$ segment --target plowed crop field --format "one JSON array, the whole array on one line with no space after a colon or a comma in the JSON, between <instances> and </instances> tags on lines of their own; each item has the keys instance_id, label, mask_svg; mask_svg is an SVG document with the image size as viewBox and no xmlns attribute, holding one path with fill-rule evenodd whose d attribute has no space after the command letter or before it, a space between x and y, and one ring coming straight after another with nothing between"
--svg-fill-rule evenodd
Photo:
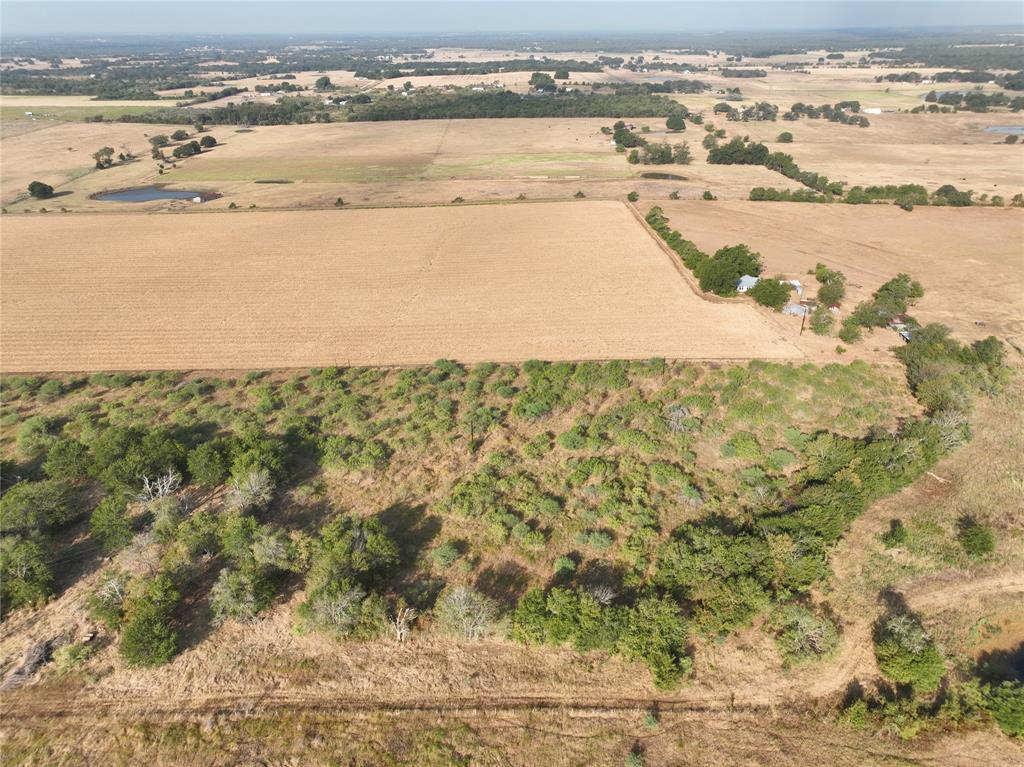
<instances>
[{"instance_id":1,"label":"plowed crop field","mask_svg":"<svg viewBox=\"0 0 1024 767\"><path fill-rule=\"evenodd\" d=\"M186 215L85 214L5 217L2 244L0 364L5 372L149 369L218 369L427 363L443 356L467 362L490 360L640 358L785 358L801 356L750 304L710 302L698 297L628 207L616 202L559 203L378 210L207 213Z\"/></svg>"}]
</instances>

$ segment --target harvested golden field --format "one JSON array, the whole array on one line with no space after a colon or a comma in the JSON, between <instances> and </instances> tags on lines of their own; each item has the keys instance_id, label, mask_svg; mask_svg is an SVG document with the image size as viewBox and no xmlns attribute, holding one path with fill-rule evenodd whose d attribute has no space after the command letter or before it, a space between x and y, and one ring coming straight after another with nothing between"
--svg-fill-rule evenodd
<instances>
[{"instance_id":1,"label":"harvested golden field","mask_svg":"<svg viewBox=\"0 0 1024 767\"><path fill-rule=\"evenodd\" d=\"M487 360L637 358L784 358L801 356L751 305L707 302L696 295L627 207L611 201L551 204L386 210L231 213L183 216L94 215L12 217L5 220L2 254L2 367L6 371L288 367L424 363L444 356L470 362Z\"/></svg>"},{"instance_id":2,"label":"harvested golden field","mask_svg":"<svg viewBox=\"0 0 1024 767\"><path fill-rule=\"evenodd\" d=\"M911 311L920 322L940 322L951 327L957 337L971 340L994 334L1024 348L1024 283L1021 244L1024 233L1024 211L1016 209L916 207L910 214L893 205L821 205L778 202L729 202L704 203L680 201L662 204L672 226L707 252L741 241L762 254L767 274L782 273L801 280L816 290L816 282L805 273L819 261L845 273L848 279L848 307L869 296L879 285L903 271L924 283L926 294Z\"/></svg>"}]
</instances>

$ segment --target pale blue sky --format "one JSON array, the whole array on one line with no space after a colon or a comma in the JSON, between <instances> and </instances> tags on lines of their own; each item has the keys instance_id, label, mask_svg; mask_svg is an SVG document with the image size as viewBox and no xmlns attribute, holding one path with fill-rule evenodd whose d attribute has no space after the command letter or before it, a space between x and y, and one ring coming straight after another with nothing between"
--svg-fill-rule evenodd
<instances>
[{"instance_id":1,"label":"pale blue sky","mask_svg":"<svg viewBox=\"0 0 1024 767\"><path fill-rule=\"evenodd\" d=\"M125 0L106 2L87 0L0 0L0 28L5 38L40 35L100 36L213 34L218 35L281 34L336 36L531 32L553 34L593 32L609 33L756 30L845 29L854 28L1004 25L1024 23L1024 2L989 0L934 1L930 0L804 1L795 2L734 0L700 1L674 0L648 2L631 0L586 1L470 0L463 2L433 2L429 0L358 2L262 2L251 0Z\"/></svg>"}]
</instances>

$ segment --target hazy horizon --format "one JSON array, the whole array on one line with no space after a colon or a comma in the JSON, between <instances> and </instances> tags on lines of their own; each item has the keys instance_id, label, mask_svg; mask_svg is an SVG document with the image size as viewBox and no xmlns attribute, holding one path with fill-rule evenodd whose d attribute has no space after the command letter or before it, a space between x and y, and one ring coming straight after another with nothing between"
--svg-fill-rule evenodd
<instances>
[{"instance_id":1,"label":"hazy horizon","mask_svg":"<svg viewBox=\"0 0 1024 767\"><path fill-rule=\"evenodd\" d=\"M242 2L230 0L167 2L163 0L100 1L34 0L0 2L3 38L49 37L212 36L300 35L329 37L530 34L549 36L592 33L606 35L792 31L845 31L887 29L931 29L964 27L1012 27L1024 24L1023 4L999 0L971 3L918 0L851 2L752 2L745 0L686 2L547 2L499 0L368 2Z\"/></svg>"}]
</instances>

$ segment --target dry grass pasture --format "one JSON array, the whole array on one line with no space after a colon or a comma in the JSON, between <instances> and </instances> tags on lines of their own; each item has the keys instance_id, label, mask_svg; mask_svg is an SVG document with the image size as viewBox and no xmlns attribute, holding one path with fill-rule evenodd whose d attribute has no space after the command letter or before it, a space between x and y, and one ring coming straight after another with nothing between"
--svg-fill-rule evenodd
<instances>
[{"instance_id":1,"label":"dry grass pasture","mask_svg":"<svg viewBox=\"0 0 1024 767\"><path fill-rule=\"evenodd\" d=\"M732 123L723 123L730 136L746 136L766 143L771 150L788 152L801 167L853 185L917 183L932 191L946 183L961 189L973 189L977 194L1002 195L1006 200L1024 190L1024 150L1020 144L1010 145L1003 143L1004 136L984 129L999 126L1024 126L1022 116L1009 113L961 113L952 114L927 114L887 113L869 116L871 127L861 128L820 120ZM782 130L792 132L794 139L792 144L779 144L774 141Z\"/></svg>"},{"instance_id":2,"label":"dry grass pasture","mask_svg":"<svg viewBox=\"0 0 1024 767\"><path fill-rule=\"evenodd\" d=\"M4 139L1 192L5 204L24 197L27 184L37 178L68 193L51 202L11 206L12 212L40 206L122 213L125 204L89 200L90 193L158 182L177 188L218 191L224 199L203 206L278 207L331 206L339 195L348 203L378 205L447 203L459 195L468 200L509 200L523 194L532 199L569 199L580 189L589 197L621 197L636 189L644 199L666 199L672 190L693 199L709 188L722 198L745 198L753 186L784 186L793 182L760 166L708 166L696 131L667 136L661 119L636 120L636 124L650 124L652 140L689 141L694 155L693 165L661 167L629 165L599 130L613 119L540 118L347 123L256 127L241 133L233 126L211 126L208 132L220 142L213 150L180 162L161 176L148 154L147 137L158 133L171 134L178 126L114 124L62 123ZM93 174L90 153L113 141L118 148L124 142L143 158ZM131 204L131 211L152 211L182 206L165 201ZM652 170L680 175L680 180L643 180L641 174ZM285 184L255 183L270 180L292 182Z\"/></svg>"},{"instance_id":3,"label":"dry grass pasture","mask_svg":"<svg viewBox=\"0 0 1024 767\"><path fill-rule=\"evenodd\" d=\"M746 101L768 101L786 109L795 102L818 104L852 100L860 100L862 108L871 107L893 110L900 109L909 110L924 103L923 98L929 91L973 87L965 85L946 86L941 84L875 82L875 77L890 74L897 70L885 67L872 66L863 68L818 67L800 71L768 70L766 77L750 78L727 78L715 72L697 72L692 77L706 82L716 90L739 87ZM687 105L710 106L722 99L711 92L697 95L683 94L674 97ZM744 60L740 68L762 68L766 61ZM943 70L931 68L914 68L925 77ZM981 87L986 93L1000 90L995 86L986 84Z\"/></svg>"},{"instance_id":4,"label":"dry grass pasture","mask_svg":"<svg viewBox=\"0 0 1024 767\"><path fill-rule=\"evenodd\" d=\"M0 196L6 206L21 199L29 207L70 208L88 204L87 195L105 188L115 188L133 185L149 174L156 176L155 164L149 157L150 146L146 137L162 133L168 135L178 127L146 124L114 123L105 124L73 122L54 122L35 125L35 129L13 136L3 136L3 150L0 154ZM104 146L110 146L121 152L126 147L140 158L134 162L96 172L92 153ZM27 199L27 185L34 180L39 180L54 186L57 193L70 192L45 201Z\"/></svg>"},{"instance_id":5,"label":"dry grass pasture","mask_svg":"<svg viewBox=\"0 0 1024 767\"><path fill-rule=\"evenodd\" d=\"M229 213L187 216L96 215L12 217L6 221L2 250L2 366L5 371L182 368L205 369L425 363L444 356L464 361L544 359L797 357L801 354L750 305L707 302L697 296L628 208L615 202L572 203L389 210Z\"/></svg>"},{"instance_id":6,"label":"dry grass pasture","mask_svg":"<svg viewBox=\"0 0 1024 767\"><path fill-rule=\"evenodd\" d=\"M993 334L1024 348L1024 253L1020 250L1024 235L1024 212L1016 209L916 207L910 214L893 205L824 205L789 203L723 201L712 203L679 201L662 205L674 228L708 252L741 241L762 254L767 274L785 273L817 288L813 278L805 273L820 261L847 274L849 308L896 274L904 271L922 282L927 293L912 311L921 322L940 322L951 327L958 338L974 340Z\"/></svg>"}]
</instances>

